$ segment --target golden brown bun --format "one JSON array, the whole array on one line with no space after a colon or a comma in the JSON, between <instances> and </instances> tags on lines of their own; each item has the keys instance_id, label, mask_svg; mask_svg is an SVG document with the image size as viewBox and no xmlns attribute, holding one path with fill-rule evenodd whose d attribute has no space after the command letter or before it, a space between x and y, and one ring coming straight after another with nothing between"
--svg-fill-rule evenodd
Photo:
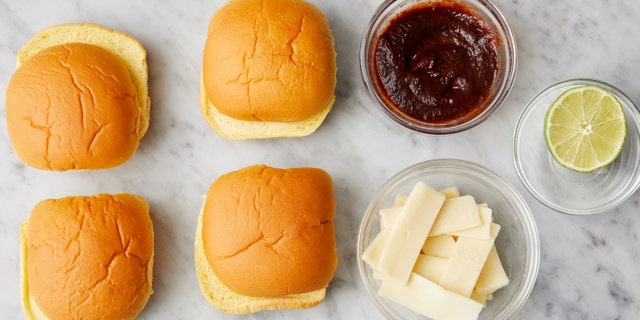
<instances>
[{"instance_id":1,"label":"golden brown bun","mask_svg":"<svg viewBox=\"0 0 640 320\"><path fill-rule=\"evenodd\" d=\"M336 82L336 57L333 38L327 18L316 6L301 0L231 0L215 13L209 25L207 41L204 48L201 93L201 108L204 116L213 128L227 138L236 139L283 137L308 135L320 125L333 105ZM253 123L263 123L257 127Z\"/></svg>"},{"instance_id":2,"label":"golden brown bun","mask_svg":"<svg viewBox=\"0 0 640 320\"><path fill-rule=\"evenodd\" d=\"M337 263L333 222L336 204L331 177L324 170L312 168L275 169L260 164L223 175L214 181L207 194L202 210L202 242L204 254L212 272L219 281L232 292L242 296L269 298L277 298L325 289L333 277Z\"/></svg>"},{"instance_id":3,"label":"golden brown bun","mask_svg":"<svg viewBox=\"0 0 640 320\"><path fill-rule=\"evenodd\" d=\"M314 132L322 123L332 108L332 104L329 105L320 112L308 119L295 122L281 122L249 121L239 120L226 116L217 110L211 103L206 96L203 85L201 80L200 100L202 113L210 127L220 135L229 140L239 140L258 139L277 138L300 137L307 136Z\"/></svg>"},{"instance_id":4,"label":"golden brown bun","mask_svg":"<svg viewBox=\"0 0 640 320\"><path fill-rule=\"evenodd\" d=\"M197 276L199 281L199 285L204 296L211 304L221 311L232 314L243 314L254 313L265 310L278 310L310 308L319 304L324 300L326 292L326 288L321 289L306 293L288 295L280 297L253 297L238 294L232 291L219 281L206 258L204 251L202 237L202 211L199 216L196 234L195 245L195 261Z\"/></svg>"},{"instance_id":5,"label":"golden brown bun","mask_svg":"<svg viewBox=\"0 0 640 320\"><path fill-rule=\"evenodd\" d=\"M154 246L154 237L147 202L140 196L124 193L115 195L101 194L87 197L82 196L43 200L34 207L30 218L21 225L21 254L22 302L28 319L134 319L143 309L152 293L152 277Z\"/></svg>"},{"instance_id":6,"label":"golden brown bun","mask_svg":"<svg viewBox=\"0 0 640 320\"><path fill-rule=\"evenodd\" d=\"M36 168L47 170L99 169L115 167L123 163L134 154L142 137L147 131L150 114L150 101L148 95L148 76L145 50L137 40L126 34L97 25L84 23L59 25L39 32L20 49L17 60L18 68L9 82L6 97L7 126L15 153L26 164Z\"/></svg>"}]
</instances>

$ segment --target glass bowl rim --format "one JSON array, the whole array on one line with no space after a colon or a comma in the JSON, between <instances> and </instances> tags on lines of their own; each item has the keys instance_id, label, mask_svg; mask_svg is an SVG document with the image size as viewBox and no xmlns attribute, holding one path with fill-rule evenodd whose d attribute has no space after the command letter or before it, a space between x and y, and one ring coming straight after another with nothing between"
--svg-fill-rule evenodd
<instances>
[{"instance_id":1,"label":"glass bowl rim","mask_svg":"<svg viewBox=\"0 0 640 320\"><path fill-rule=\"evenodd\" d=\"M538 102L545 97L551 91L564 87L586 85L593 85L600 86L612 92L621 102L621 103L629 108L634 117L631 117L637 128L640 128L640 108L622 90L615 86L604 81L590 78L572 78L556 82L548 86L536 93L534 97L527 103L520 114L516 123L513 135L513 150L512 161L519 179L531 195L538 201L547 207L559 213L571 215L588 215L601 213L613 209L625 201L637 191L640 186L640 171L637 172L635 178L630 183L632 187L623 192L618 196L598 206L582 209L576 209L552 202L541 195L531 183L524 171L523 162L520 158L519 147L521 143L519 136L523 129L523 124L526 118L530 116Z\"/></svg>"},{"instance_id":2,"label":"glass bowl rim","mask_svg":"<svg viewBox=\"0 0 640 320\"><path fill-rule=\"evenodd\" d=\"M457 159L443 158L418 162L403 169L384 182L375 194L367 208L360 224L356 249L357 262L361 280L366 290L376 306L388 319L393 319L391 312L381 301L382 298L375 293L366 274L368 266L361 258L366 247L370 232L376 216L374 209L378 203L384 200L383 196L389 196L389 190L404 180L417 177L425 173L444 170L455 174L463 172L468 176L490 184L498 189L505 200L512 204L516 209L514 213L517 217L523 229L526 248L524 274L522 276L522 281L510 303L497 313L497 318L504 319L509 319L516 315L524 305L532 291L538 275L540 260L540 241L537 226L531 210L523 197L512 184L489 169L475 162Z\"/></svg>"}]
</instances>

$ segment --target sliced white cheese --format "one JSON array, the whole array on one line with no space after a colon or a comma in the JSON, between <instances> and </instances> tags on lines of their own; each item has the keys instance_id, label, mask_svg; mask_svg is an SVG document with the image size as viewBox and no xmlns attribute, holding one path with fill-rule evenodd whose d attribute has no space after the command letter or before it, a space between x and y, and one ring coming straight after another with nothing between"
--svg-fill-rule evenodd
<instances>
[{"instance_id":1,"label":"sliced white cheese","mask_svg":"<svg viewBox=\"0 0 640 320\"><path fill-rule=\"evenodd\" d=\"M508 279L493 244L500 229L499 225L492 223L492 213L487 204L476 204L472 196L459 196L459 191L454 187L444 189L439 192L419 181L409 195L396 195L393 207L379 210L381 230L365 250L362 259L371 266L374 278L382 281L378 295L404 305L423 315L439 319L476 319L480 311L493 296L494 291L508 284ZM436 234L439 228L454 230L444 234Z\"/></svg>"},{"instance_id":2,"label":"sliced white cheese","mask_svg":"<svg viewBox=\"0 0 640 320\"><path fill-rule=\"evenodd\" d=\"M449 188L442 189L440 192L444 194L446 198L451 198L461 196L457 187L447 187Z\"/></svg>"},{"instance_id":3,"label":"sliced white cheese","mask_svg":"<svg viewBox=\"0 0 640 320\"><path fill-rule=\"evenodd\" d=\"M374 269L373 270L373 278L377 280L383 280L387 277L384 274Z\"/></svg>"},{"instance_id":4,"label":"sliced white cheese","mask_svg":"<svg viewBox=\"0 0 640 320\"><path fill-rule=\"evenodd\" d=\"M450 235L461 237L466 237L482 239L490 239L490 228L492 221L492 209L483 207L478 207L478 209L481 221L480 225L476 227L468 229L455 231L447 233Z\"/></svg>"},{"instance_id":5,"label":"sliced white cheese","mask_svg":"<svg viewBox=\"0 0 640 320\"><path fill-rule=\"evenodd\" d=\"M482 304L451 291L446 290L434 282L412 272L406 286L401 284L396 281L384 280L378 292L380 296L404 305L418 313L434 319L443 320L456 320L477 319L479 314L482 309Z\"/></svg>"},{"instance_id":6,"label":"sliced white cheese","mask_svg":"<svg viewBox=\"0 0 640 320\"><path fill-rule=\"evenodd\" d=\"M459 230L463 230L479 226L481 222L477 205L474 198L470 195L460 196L461 197L448 198L445 200L440 212L428 236L434 236L453 232Z\"/></svg>"},{"instance_id":7,"label":"sliced white cheese","mask_svg":"<svg viewBox=\"0 0 640 320\"><path fill-rule=\"evenodd\" d=\"M443 273L449 259L432 256L420 254L417 259L413 269L413 272L422 276L432 281L437 283L440 279Z\"/></svg>"},{"instance_id":8,"label":"sliced white cheese","mask_svg":"<svg viewBox=\"0 0 640 320\"><path fill-rule=\"evenodd\" d=\"M475 291L473 291L470 297L472 299L482 304L484 309L485 306L486 308L486 303L488 296L485 294L480 294Z\"/></svg>"},{"instance_id":9,"label":"sliced white cheese","mask_svg":"<svg viewBox=\"0 0 640 320\"><path fill-rule=\"evenodd\" d=\"M450 235L444 234L439 236L428 237L425 241L422 248L422 252L426 255L434 256L442 258L449 258L453 250L455 243L455 239Z\"/></svg>"},{"instance_id":10,"label":"sliced white cheese","mask_svg":"<svg viewBox=\"0 0 640 320\"><path fill-rule=\"evenodd\" d=\"M454 247L454 250L451 256L440 280L439 284L447 289L458 293L466 297L470 296L475 285L482 270L493 245L495 239L500 229L500 225L492 223L491 228L491 239L478 239L463 237L458 238Z\"/></svg>"},{"instance_id":11,"label":"sliced white cheese","mask_svg":"<svg viewBox=\"0 0 640 320\"><path fill-rule=\"evenodd\" d=\"M401 194L397 194L394 200L394 206L401 206L405 203L408 196L409 195Z\"/></svg>"},{"instance_id":12,"label":"sliced white cheese","mask_svg":"<svg viewBox=\"0 0 640 320\"><path fill-rule=\"evenodd\" d=\"M476 283L474 291L476 291L480 294L490 294L499 289L505 286L509 283L508 277L503 267L496 249L495 244L491 250Z\"/></svg>"},{"instance_id":13,"label":"sliced white cheese","mask_svg":"<svg viewBox=\"0 0 640 320\"><path fill-rule=\"evenodd\" d=\"M390 234L383 249L376 269L389 277L385 281L391 279L406 285L418 255L444 202L445 196L422 182L418 182L413 188L408 197L404 205L396 224L391 230Z\"/></svg>"},{"instance_id":14,"label":"sliced white cheese","mask_svg":"<svg viewBox=\"0 0 640 320\"><path fill-rule=\"evenodd\" d=\"M382 229L389 228L393 228L396 224L402 210L403 206L395 206L397 207L392 207L380 209L379 211L381 227Z\"/></svg>"},{"instance_id":15,"label":"sliced white cheese","mask_svg":"<svg viewBox=\"0 0 640 320\"><path fill-rule=\"evenodd\" d=\"M371 242L365 250L362 256L362 260L366 262L371 268L375 270L379 261L382 250L387 240L390 233L390 229L382 229Z\"/></svg>"}]
</instances>

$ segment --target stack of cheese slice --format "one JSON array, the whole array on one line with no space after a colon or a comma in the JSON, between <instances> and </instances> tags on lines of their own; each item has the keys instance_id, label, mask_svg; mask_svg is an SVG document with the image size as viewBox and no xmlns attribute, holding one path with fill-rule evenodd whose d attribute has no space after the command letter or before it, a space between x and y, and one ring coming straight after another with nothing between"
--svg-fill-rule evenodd
<instances>
[{"instance_id":1,"label":"stack of cheese slice","mask_svg":"<svg viewBox=\"0 0 640 320\"><path fill-rule=\"evenodd\" d=\"M380 210L381 231L364 251L362 259L373 269L374 277L382 281L378 295L406 306L419 313L434 319L476 319L488 300L492 299L493 292L507 285L509 280L504 270L494 244L501 226L493 222L492 211L486 204L477 204L473 196L467 195L461 196L455 187L438 191L419 181L408 195L397 195L394 206Z\"/></svg>"}]
</instances>

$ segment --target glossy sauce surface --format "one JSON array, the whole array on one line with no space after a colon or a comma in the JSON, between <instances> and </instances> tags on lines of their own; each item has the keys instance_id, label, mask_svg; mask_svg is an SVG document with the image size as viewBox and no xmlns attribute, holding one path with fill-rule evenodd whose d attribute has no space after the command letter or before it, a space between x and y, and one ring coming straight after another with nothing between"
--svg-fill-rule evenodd
<instances>
[{"instance_id":1,"label":"glossy sauce surface","mask_svg":"<svg viewBox=\"0 0 640 320\"><path fill-rule=\"evenodd\" d=\"M387 96L401 112L418 121L437 124L454 122L472 117L480 112L480 102L487 97L495 77L498 63L495 35L490 27L462 5L445 3L411 8L395 17L378 38L375 53L375 65L379 83L384 89Z\"/></svg>"}]
</instances>

